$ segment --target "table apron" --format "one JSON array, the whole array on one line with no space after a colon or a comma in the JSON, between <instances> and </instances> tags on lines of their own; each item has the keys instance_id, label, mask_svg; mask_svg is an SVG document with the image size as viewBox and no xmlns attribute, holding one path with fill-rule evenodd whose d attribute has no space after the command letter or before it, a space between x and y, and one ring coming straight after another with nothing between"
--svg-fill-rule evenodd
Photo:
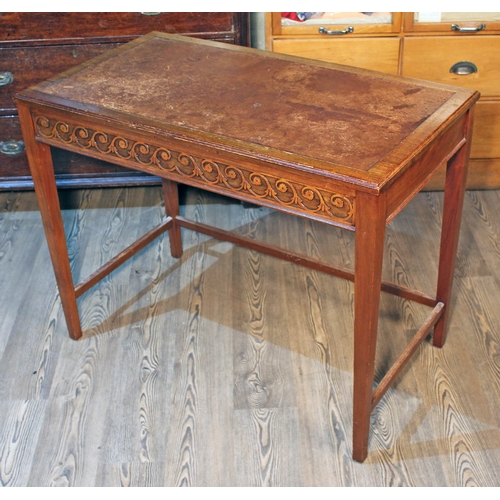
<instances>
[{"instance_id":1,"label":"table apron","mask_svg":"<svg viewBox=\"0 0 500 500\"><path fill-rule=\"evenodd\" d=\"M32 116L37 140L50 145L171 180L253 203L348 229L353 230L355 218L355 190L334 185L329 179L293 170L264 161L260 161L219 150L215 146L205 147L185 141L166 138L157 134L148 135L94 124L82 125L60 117L34 112Z\"/></svg>"},{"instance_id":2,"label":"table apron","mask_svg":"<svg viewBox=\"0 0 500 500\"><path fill-rule=\"evenodd\" d=\"M463 117L446 130L425 149L418 155L412 159L410 164L406 169L387 189L387 224L396 217L399 212L416 196L446 162L466 144L467 123L468 115L467 112Z\"/></svg>"}]
</instances>

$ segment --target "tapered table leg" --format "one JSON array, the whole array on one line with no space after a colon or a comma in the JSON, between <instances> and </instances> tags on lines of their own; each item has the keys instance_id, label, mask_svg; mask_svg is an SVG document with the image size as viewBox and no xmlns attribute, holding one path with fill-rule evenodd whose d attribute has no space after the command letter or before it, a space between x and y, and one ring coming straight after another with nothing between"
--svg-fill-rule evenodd
<instances>
[{"instance_id":1,"label":"tapered table leg","mask_svg":"<svg viewBox=\"0 0 500 500\"><path fill-rule=\"evenodd\" d=\"M433 341L434 346L442 347L446 339L447 318L449 313L454 271L458 244L467 174L470 149L473 116L470 110L468 123L467 142L448 162L446 174L440 248L437 291L436 296L437 302L445 303L442 316L434 328Z\"/></svg>"},{"instance_id":2,"label":"tapered table leg","mask_svg":"<svg viewBox=\"0 0 500 500\"><path fill-rule=\"evenodd\" d=\"M165 179L162 179L162 185L166 215L171 217L173 221L173 225L171 229L169 229L169 238L172 256L177 258L181 257L183 252L181 234L181 229L177 222L177 216L179 216L179 206L178 185L176 182Z\"/></svg>"},{"instance_id":3,"label":"tapered table leg","mask_svg":"<svg viewBox=\"0 0 500 500\"><path fill-rule=\"evenodd\" d=\"M82 333L76 299L74 284L71 271L65 235L55 178L50 147L35 140L35 134L30 112L25 106L18 105L19 115L24 137L26 151L34 184L49 250L59 291L61 301L70 337L75 340L81 337Z\"/></svg>"},{"instance_id":4,"label":"tapered table leg","mask_svg":"<svg viewBox=\"0 0 500 500\"><path fill-rule=\"evenodd\" d=\"M367 456L373 388L376 345L380 298L386 211L386 203L385 196L374 196L359 192L356 202L355 273L354 345L354 380L353 403L353 459L359 462L363 462Z\"/></svg>"}]
</instances>

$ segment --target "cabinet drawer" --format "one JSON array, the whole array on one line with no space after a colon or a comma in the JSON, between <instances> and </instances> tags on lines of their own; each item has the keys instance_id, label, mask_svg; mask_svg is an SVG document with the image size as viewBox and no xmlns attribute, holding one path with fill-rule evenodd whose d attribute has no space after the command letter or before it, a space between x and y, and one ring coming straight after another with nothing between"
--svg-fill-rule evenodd
<instances>
[{"instance_id":1,"label":"cabinet drawer","mask_svg":"<svg viewBox=\"0 0 500 500\"><path fill-rule=\"evenodd\" d=\"M398 38L384 38L332 39L279 39L273 41L273 51L281 53L352 66L395 74L398 72L398 62L400 42Z\"/></svg>"},{"instance_id":2,"label":"cabinet drawer","mask_svg":"<svg viewBox=\"0 0 500 500\"><path fill-rule=\"evenodd\" d=\"M404 31L425 33L432 32L439 32L461 36L464 34L464 30L476 30L475 36L485 36L500 29L500 13L494 12L436 12L432 13L418 12L406 12L404 15Z\"/></svg>"},{"instance_id":3,"label":"cabinet drawer","mask_svg":"<svg viewBox=\"0 0 500 500\"><path fill-rule=\"evenodd\" d=\"M403 63L403 75L467 88L480 91L483 97L500 95L500 67L499 63L500 45L500 37L490 36L476 37L472 36L452 37L408 37L404 40ZM471 62L478 68L476 73L459 75L449 71L453 65L463 61Z\"/></svg>"},{"instance_id":4,"label":"cabinet drawer","mask_svg":"<svg viewBox=\"0 0 500 500\"><path fill-rule=\"evenodd\" d=\"M471 157L476 158L500 158L500 102L487 102L481 101L476 104L475 111L473 137L471 151Z\"/></svg>"},{"instance_id":5,"label":"cabinet drawer","mask_svg":"<svg viewBox=\"0 0 500 500\"><path fill-rule=\"evenodd\" d=\"M10 116L0 116L0 172L2 176L29 176L30 174L23 142L22 141L22 135L19 118Z\"/></svg>"},{"instance_id":6,"label":"cabinet drawer","mask_svg":"<svg viewBox=\"0 0 500 500\"><path fill-rule=\"evenodd\" d=\"M158 184L159 180L152 176L112 164L66 151L56 148L52 148L53 163L57 182L60 187L83 186L87 185L102 186L147 184L154 185ZM18 116L0 116L0 189L33 189L31 176L26 154L22 142L22 133ZM20 152L15 154L7 154L2 152L7 144L6 152L13 153L15 147L21 146Z\"/></svg>"},{"instance_id":7,"label":"cabinet drawer","mask_svg":"<svg viewBox=\"0 0 500 500\"><path fill-rule=\"evenodd\" d=\"M87 44L83 45L43 46L19 48L6 48L0 49L0 74L9 73L13 78L12 82L6 85L0 86L0 114L8 114L17 111L12 98L16 92L53 76L118 45L119 44Z\"/></svg>"},{"instance_id":8,"label":"cabinet drawer","mask_svg":"<svg viewBox=\"0 0 500 500\"><path fill-rule=\"evenodd\" d=\"M23 13L7 12L0 15L0 39L4 41L24 41L70 39L120 37L132 37L145 34L151 31L160 31L169 33L210 34L217 32L235 32L232 12L203 12L199 13L189 12L139 13L106 12L102 13L88 12L40 13Z\"/></svg>"},{"instance_id":9,"label":"cabinet drawer","mask_svg":"<svg viewBox=\"0 0 500 500\"><path fill-rule=\"evenodd\" d=\"M22 138L22 133L19 120L17 116L0 116L0 141L21 140Z\"/></svg>"}]
</instances>

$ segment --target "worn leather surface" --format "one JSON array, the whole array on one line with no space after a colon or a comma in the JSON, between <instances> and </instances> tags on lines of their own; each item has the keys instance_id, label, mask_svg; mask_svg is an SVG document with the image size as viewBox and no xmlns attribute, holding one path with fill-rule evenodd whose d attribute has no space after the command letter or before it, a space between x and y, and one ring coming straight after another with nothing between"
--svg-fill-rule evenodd
<instances>
[{"instance_id":1,"label":"worn leather surface","mask_svg":"<svg viewBox=\"0 0 500 500\"><path fill-rule=\"evenodd\" d=\"M424 87L412 82L390 80L373 75L327 68L305 62L288 61L256 53L241 52L194 43L157 37L122 52L118 55L45 87L42 92L87 104L148 118L164 123L198 130L367 171L385 156L421 123L451 97L452 91Z\"/></svg>"}]
</instances>

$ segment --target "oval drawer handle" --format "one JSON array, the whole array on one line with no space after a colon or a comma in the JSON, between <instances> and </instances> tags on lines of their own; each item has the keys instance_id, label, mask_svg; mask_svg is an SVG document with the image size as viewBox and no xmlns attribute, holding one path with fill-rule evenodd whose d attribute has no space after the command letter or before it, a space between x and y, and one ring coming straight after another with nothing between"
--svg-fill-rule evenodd
<instances>
[{"instance_id":1,"label":"oval drawer handle","mask_svg":"<svg viewBox=\"0 0 500 500\"><path fill-rule=\"evenodd\" d=\"M451 26L451 30L468 33L481 31L486 29L486 25L484 24L480 24L475 28L471 28L467 27L463 28L456 24L452 24Z\"/></svg>"},{"instance_id":2,"label":"oval drawer handle","mask_svg":"<svg viewBox=\"0 0 500 500\"><path fill-rule=\"evenodd\" d=\"M0 153L2 153L8 155L16 155L21 153L25 150L23 141L17 141L11 140L13 141L0 142Z\"/></svg>"},{"instance_id":3,"label":"oval drawer handle","mask_svg":"<svg viewBox=\"0 0 500 500\"><path fill-rule=\"evenodd\" d=\"M450 69L450 73L454 73L458 75L467 75L478 72L477 66L473 63L468 61L462 61L454 64Z\"/></svg>"},{"instance_id":4,"label":"oval drawer handle","mask_svg":"<svg viewBox=\"0 0 500 500\"><path fill-rule=\"evenodd\" d=\"M0 87L5 86L13 82L14 78L12 74L11 73L7 71L8 72L0 72Z\"/></svg>"},{"instance_id":5,"label":"oval drawer handle","mask_svg":"<svg viewBox=\"0 0 500 500\"><path fill-rule=\"evenodd\" d=\"M150 16L156 16L162 14L162 12L140 12L141 15Z\"/></svg>"},{"instance_id":6,"label":"oval drawer handle","mask_svg":"<svg viewBox=\"0 0 500 500\"><path fill-rule=\"evenodd\" d=\"M318 28L319 33L329 35L342 35L355 32L354 31L354 27L350 26L343 30L337 30L339 31L333 30L329 30L323 27Z\"/></svg>"}]
</instances>

